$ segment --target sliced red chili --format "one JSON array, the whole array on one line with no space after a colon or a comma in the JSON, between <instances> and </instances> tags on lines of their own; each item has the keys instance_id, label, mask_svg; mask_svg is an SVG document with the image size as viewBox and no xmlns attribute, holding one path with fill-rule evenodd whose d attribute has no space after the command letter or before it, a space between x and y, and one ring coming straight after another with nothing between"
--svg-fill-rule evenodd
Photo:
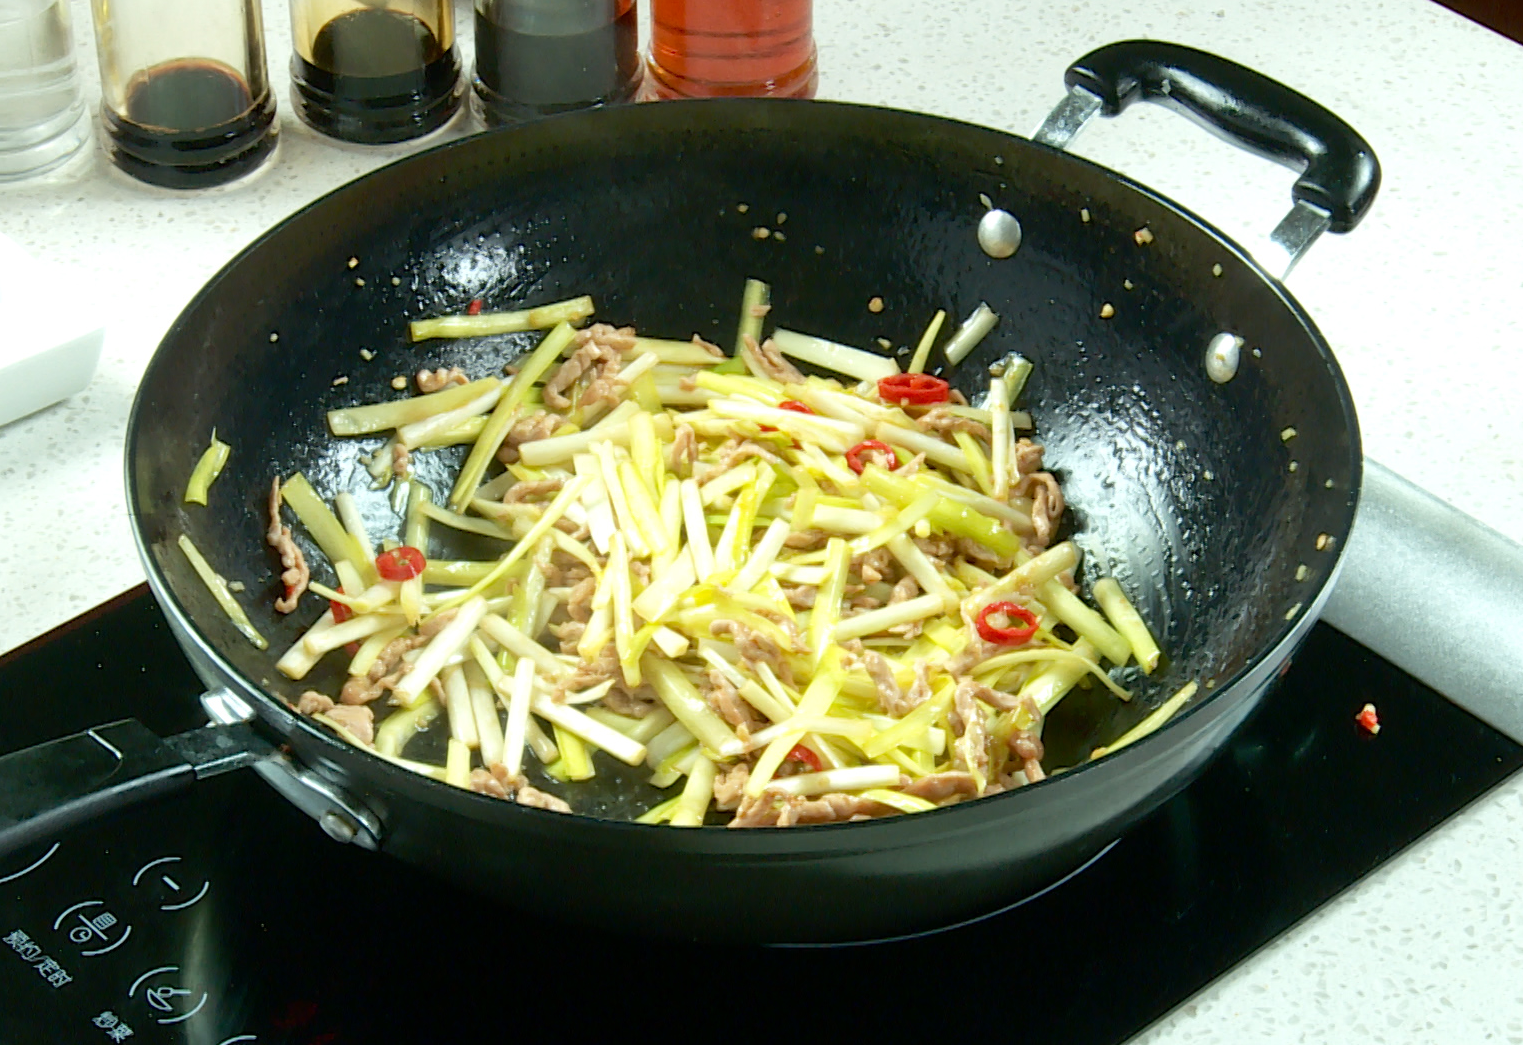
<instances>
[{"instance_id":1,"label":"sliced red chili","mask_svg":"<svg viewBox=\"0 0 1523 1045\"><path fill-rule=\"evenodd\" d=\"M1374 704L1366 703L1356 717L1356 721L1360 727L1372 735L1377 734L1380 730L1380 725L1377 710Z\"/></svg>"},{"instance_id":2,"label":"sliced red chili","mask_svg":"<svg viewBox=\"0 0 1523 1045\"><path fill-rule=\"evenodd\" d=\"M779 409L806 414L814 415L816 412L804 403L793 400L785 400L778 404Z\"/></svg>"},{"instance_id":3,"label":"sliced red chili","mask_svg":"<svg viewBox=\"0 0 1523 1045\"><path fill-rule=\"evenodd\" d=\"M864 458L867 453L876 453L885 457L885 467L892 470L898 467L898 461L891 447L879 440L867 440L850 448L845 454L847 463L856 474L860 475L864 472L866 465L873 462Z\"/></svg>"},{"instance_id":4,"label":"sliced red chili","mask_svg":"<svg viewBox=\"0 0 1523 1045\"><path fill-rule=\"evenodd\" d=\"M987 604L979 613L975 621L978 633L987 642L1003 645L1014 645L1028 642L1035 634L1038 627L1038 619L1031 611L1012 602L1003 601ZM1018 618L1024 625L1017 627L1010 624L998 625L989 618L1001 615L1008 620Z\"/></svg>"},{"instance_id":5,"label":"sliced red chili","mask_svg":"<svg viewBox=\"0 0 1523 1045\"><path fill-rule=\"evenodd\" d=\"M482 299L477 298L472 300L468 305L466 311L467 315L475 316L481 314L484 304Z\"/></svg>"},{"instance_id":6,"label":"sliced red chili","mask_svg":"<svg viewBox=\"0 0 1523 1045\"><path fill-rule=\"evenodd\" d=\"M342 623L352 618L353 612L349 606L336 600L329 600L333 618L335 623Z\"/></svg>"},{"instance_id":7,"label":"sliced red chili","mask_svg":"<svg viewBox=\"0 0 1523 1045\"><path fill-rule=\"evenodd\" d=\"M383 579L394 581L405 581L422 575L426 566L426 561L422 552L410 546L401 546L384 552L376 558L377 571Z\"/></svg>"},{"instance_id":8,"label":"sliced red chili","mask_svg":"<svg viewBox=\"0 0 1523 1045\"><path fill-rule=\"evenodd\" d=\"M949 398L950 386L945 380L922 373L893 374L878 381L879 397L886 402L917 405L945 402Z\"/></svg>"},{"instance_id":9,"label":"sliced red chili","mask_svg":"<svg viewBox=\"0 0 1523 1045\"><path fill-rule=\"evenodd\" d=\"M815 772L821 771L822 765L818 757L813 751L801 744L794 746L786 756L786 760L799 762L807 765Z\"/></svg>"}]
</instances>

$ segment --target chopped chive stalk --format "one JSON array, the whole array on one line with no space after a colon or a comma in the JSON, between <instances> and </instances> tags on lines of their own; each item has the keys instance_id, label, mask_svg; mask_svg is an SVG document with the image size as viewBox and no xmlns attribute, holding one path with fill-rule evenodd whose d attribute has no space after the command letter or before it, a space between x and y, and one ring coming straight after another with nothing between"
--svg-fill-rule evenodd
<instances>
[{"instance_id":1,"label":"chopped chive stalk","mask_svg":"<svg viewBox=\"0 0 1523 1045\"><path fill-rule=\"evenodd\" d=\"M713 761L700 753L689 771L688 780L670 819L671 826L684 827L702 827L705 813L712 797L713 784L716 774L716 767Z\"/></svg>"},{"instance_id":2,"label":"chopped chive stalk","mask_svg":"<svg viewBox=\"0 0 1523 1045\"><path fill-rule=\"evenodd\" d=\"M214 428L208 446L199 459L189 479L184 497L184 502L207 505L210 485L220 474L230 455L230 445L218 440Z\"/></svg>"},{"instance_id":3,"label":"chopped chive stalk","mask_svg":"<svg viewBox=\"0 0 1523 1045\"><path fill-rule=\"evenodd\" d=\"M396 429L450 412L470 402L501 383L495 378L484 378L467 384L454 386L438 392L387 402L330 411L327 416L330 430L335 436L353 436Z\"/></svg>"},{"instance_id":4,"label":"chopped chive stalk","mask_svg":"<svg viewBox=\"0 0 1523 1045\"><path fill-rule=\"evenodd\" d=\"M786 355L859 380L874 381L900 373L897 362L886 356L841 344L822 338L785 329L775 329L771 338L777 348Z\"/></svg>"},{"instance_id":5,"label":"chopped chive stalk","mask_svg":"<svg viewBox=\"0 0 1523 1045\"><path fill-rule=\"evenodd\" d=\"M562 323L575 324L591 316L595 309L590 296L583 296L525 310L469 315L457 315L413 321L409 324L410 338L415 342L433 338L455 338L483 336L550 328Z\"/></svg>"},{"instance_id":6,"label":"chopped chive stalk","mask_svg":"<svg viewBox=\"0 0 1523 1045\"><path fill-rule=\"evenodd\" d=\"M733 359L744 361L747 349L746 338L750 338L760 345L766 312L770 309L770 287L764 281L748 278L744 287L733 353Z\"/></svg>"},{"instance_id":7,"label":"chopped chive stalk","mask_svg":"<svg viewBox=\"0 0 1523 1045\"><path fill-rule=\"evenodd\" d=\"M400 757L407 743L411 738L429 727L441 710L439 703L431 697L414 707L396 710L391 713L375 728L375 748L378 753L394 758Z\"/></svg>"},{"instance_id":8,"label":"chopped chive stalk","mask_svg":"<svg viewBox=\"0 0 1523 1045\"><path fill-rule=\"evenodd\" d=\"M1092 586L1092 593L1113 626L1126 640L1144 673L1149 674L1156 668L1160 659L1160 651L1146 624L1114 578L1106 576Z\"/></svg>"},{"instance_id":9,"label":"chopped chive stalk","mask_svg":"<svg viewBox=\"0 0 1523 1045\"><path fill-rule=\"evenodd\" d=\"M470 762L470 749L458 739L451 737L448 741L445 774L445 782L458 788L469 788Z\"/></svg>"},{"instance_id":10,"label":"chopped chive stalk","mask_svg":"<svg viewBox=\"0 0 1523 1045\"><path fill-rule=\"evenodd\" d=\"M935 339L938 335L946 317L945 310L938 310L928 325L917 346L908 369L909 373L920 373L924 372Z\"/></svg>"},{"instance_id":11,"label":"chopped chive stalk","mask_svg":"<svg viewBox=\"0 0 1523 1045\"><path fill-rule=\"evenodd\" d=\"M1196 682L1192 680L1184 686L1139 723L1111 744L1097 749L1091 754L1091 759L1096 759L1130 745L1154 732L1172 718L1194 695L1198 688Z\"/></svg>"},{"instance_id":12,"label":"chopped chive stalk","mask_svg":"<svg viewBox=\"0 0 1523 1045\"><path fill-rule=\"evenodd\" d=\"M1041 586L1039 596L1048 609L1078 634L1087 639L1108 659L1118 665L1124 665L1130 659L1131 649L1128 643L1100 614L1083 603L1058 581L1050 580Z\"/></svg>"},{"instance_id":13,"label":"chopped chive stalk","mask_svg":"<svg viewBox=\"0 0 1523 1045\"><path fill-rule=\"evenodd\" d=\"M188 536L182 533L178 538L179 546L220 607L233 623L236 629L257 648L262 650L268 648L268 642L253 625L246 613L233 597L228 588L226 580L214 570Z\"/></svg>"},{"instance_id":14,"label":"chopped chive stalk","mask_svg":"<svg viewBox=\"0 0 1523 1045\"><path fill-rule=\"evenodd\" d=\"M954 366L962 362L997 323L999 318L986 303L981 302L977 308L962 324L945 346L944 353L948 362Z\"/></svg>"}]
</instances>

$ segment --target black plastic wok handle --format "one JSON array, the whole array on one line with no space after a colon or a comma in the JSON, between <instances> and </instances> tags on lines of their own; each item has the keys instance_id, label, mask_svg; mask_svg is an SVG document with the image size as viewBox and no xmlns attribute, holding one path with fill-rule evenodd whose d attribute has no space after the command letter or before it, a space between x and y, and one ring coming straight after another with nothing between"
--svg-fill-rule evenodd
<instances>
[{"instance_id":1,"label":"black plastic wok handle","mask_svg":"<svg viewBox=\"0 0 1523 1045\"><path fill-rule=\"evenodd\" d=\"M47 839L81 823L127 805L167 795L189 786L194 780L256 761L270 754L270 746L247 725L208 727L163 740L136 720L121 720L0 757L0 855Z\"/></svg>"},{"instance_id":2,"label":"black plastic wok handle","mask_svg":"<svg viewBox=\"0 0 1523 1045\"><path fill-rule=\"evenodd\" d=\"M1216 55L1185 46L1161 41L1133 40L1104 45L1072 63L1064 76L1068 87L1083 87L1099 97L1106 115L1116 115L1138 100L1156 102L1184 113L1235 144L1303 172L1291 192L1295 201L1318 207L1330 214L1330 232L1347 232L1356 226L1372 204L1381 182L1380 166L1371 146L1347 123L1313 100L1260 73Z\"/></svg>"}]
</instances>

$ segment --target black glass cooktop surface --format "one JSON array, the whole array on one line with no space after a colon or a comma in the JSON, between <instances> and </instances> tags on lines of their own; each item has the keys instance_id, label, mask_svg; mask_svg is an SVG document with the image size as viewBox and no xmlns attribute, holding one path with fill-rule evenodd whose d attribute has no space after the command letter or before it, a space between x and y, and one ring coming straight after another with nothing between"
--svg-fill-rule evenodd
<instances>
[{"instance_id":1,"label":"black glass cooktop surface","mask_svg":"<svg viewBox=\"0 0 1523 1045\"><path fill-rule=\"evenodd\" d=\"M932 1034L1084 1045L1125 1041L1523 764L1522 748L1333 630L1319 625L1278 689L1206 774L1082 871L1014 908L971 925L900 942L840 948L733 949L613 937L533 916L462 892L386 857L336 844L249 771L216 778L159 804L128 811L26 851L0 856L0 1042L210 1045L559 1040L821 1039L891 1033L897 1041ZM0 753L129 715L165 734L203 724L197 684L145 589L139 588L0 660ZM1377 703L1383 728L1372 737L1353 721L1365 701Z\"/></svg>"}]
</instances>

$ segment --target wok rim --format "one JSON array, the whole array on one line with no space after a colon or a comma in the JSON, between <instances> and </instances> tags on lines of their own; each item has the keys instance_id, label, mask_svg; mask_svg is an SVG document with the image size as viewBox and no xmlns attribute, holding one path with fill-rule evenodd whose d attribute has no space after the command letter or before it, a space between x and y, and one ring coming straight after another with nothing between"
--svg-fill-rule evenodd
<instances>
[{"instance_id":1,"label":"wok rim","mask_svg":"<svg viewBox=\"0 0 1523 1045\"><path fill-rule=\"evenodd\" d=\"M264 230L215 272L182 308L152 354L135 391L124 441L126 494L133 541L155 600L214 667L260 709L255 718L278 720L285 735L297 731L335 756L363 756L364 764L395 787L420 786L422 794L440 798L469 795L482 811L496 807L501 815L551 817L568 829L668 830L666 826L576 814L568 816L479 795L412 772L369 749L358 747L298 714L234 667L204 634L174 594L147 545L137 495L136 445L145 410L143 390L159 366L167 366L187 317L210 302L241 265L289 227L409 165L424 165L447 153L491 150L492 142L548 124L566 121L639 121L647 112L764 111L784 106L859 111L1002 138L1016 149L1034 148L1054 154L1093 177L1114 182L1189 223L1246 266L1269 290L1308 336L1334 388L1348 436L1349 489L1332 546L1333 560L1317 585L1263 645L1226 680L1217 680L1156 730L1118 752L1078 764L1038 783L906 816L892 816L853 822L795 826L785 831L734 831L713 824L714 830L680 833L683 837L774 838L759 852L799 855L818 849L821 833L840 838L847 830L873 835L910 820L946 823L1034 788L1046 788L1123 758L1139 758L1204 710L1235 691L1267 662L1285 662L1312 628L1339 575L1363 486L1362 439L1355 406L1343 370L1317 325L1284 284L1230 236L1177 201L1122 173L1080 156L998 128L924 112L852 102L763 98L667 100L657 105L610 106L559 114L519 125L492 129L431 146L387 163L331 189ZM752 851L752 842L725 846L731 852Z\"/></svg>"}]
</instances>

